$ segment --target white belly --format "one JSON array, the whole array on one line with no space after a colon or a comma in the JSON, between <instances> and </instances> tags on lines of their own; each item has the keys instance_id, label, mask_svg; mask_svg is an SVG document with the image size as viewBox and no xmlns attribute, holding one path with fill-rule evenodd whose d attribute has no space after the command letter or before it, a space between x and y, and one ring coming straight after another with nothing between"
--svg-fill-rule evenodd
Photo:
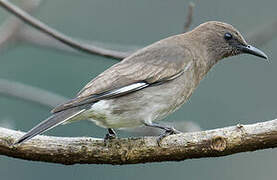
<instances>
[{"instance_id":1,"label":"white belly","mask_svg":"<svg viewBox=\"0 0 277 180\"><path fill-rule=\"evenodd\" d=\"M127 128L136 127L141 125L145 122L150 122L160 120L176 110L189 98L192 93L194 89L194 84L190 81L191 82L186 81L186 77L190 74L185 74L174 80L157 86L149 87L127 95L113 99L106 100L102 100L92 105L90 109L84 112L83 116L88 118L99 126L106 128Z\"/></svg>"}]
</instances>

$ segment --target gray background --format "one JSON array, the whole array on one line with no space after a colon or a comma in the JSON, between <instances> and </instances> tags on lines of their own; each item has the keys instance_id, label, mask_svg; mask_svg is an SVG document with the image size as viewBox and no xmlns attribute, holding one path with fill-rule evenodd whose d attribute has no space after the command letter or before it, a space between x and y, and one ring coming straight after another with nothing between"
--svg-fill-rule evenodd
<instances>
[{"instance_id":1,"label":"gray background","mask_svg":"<svg viewBox=\"0 0 277 180\"><path fill-rule=\"evenodd\" d=\"M277 71L276 55L277 37L260 48L270 56L271 63L269 64L253 56L243 55L226 59L213 68L202 82L187 104L166 119L180 121L187 120L196 122L204 129L210 129L233 125L240 123L245 124L268 120L276 118L277 99L276 94L277 86L276 81ZM186 15L185 8L189 1L145 0L136 1L124 0L61 0L57 1L45 1L36 13L36 17L53 27L69 35L83 39L122 44L144 46L161 39L182 32L183 24ZM47 163L27 161L0 156L0 171L1 179L62 179L134 179L157 179L161 180L170 178L195 179L276 179L277 173L276 168L277 162L276 149L237 154L226 157L188 160L181 162L169 162L120 166L102 165L79 165L67 166ZM118 61L102 57L85 55L79 56L33 47L26 45L22 45L0 54L0 77L39 87L72 98L90 79ZM208 20L217 20L227 22L234 25L243 35L277 19L276 9L277 0L262 1L258 0L235 0L229 1L215 0L196 1L193 27ZM8 97L0 96L0 123L18 129L26 131L49 115L49 109L30 103ZM59 136L84 136L103 137L106 131L89 122L85 121L64 126L60 126L45 134ZM0 8L1 21L8 15L4 10ZM123 136L127 134L119 132Z\"/></svg>"}]
</instances>

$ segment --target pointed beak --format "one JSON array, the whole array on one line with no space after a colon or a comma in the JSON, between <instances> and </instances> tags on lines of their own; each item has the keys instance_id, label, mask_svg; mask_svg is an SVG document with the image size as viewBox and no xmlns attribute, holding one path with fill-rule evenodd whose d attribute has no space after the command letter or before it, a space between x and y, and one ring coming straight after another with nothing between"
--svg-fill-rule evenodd
<instances>
[{"instance_id":1,"label":"pointed beak","mask_svg":"<svg viewBox=\"0 0 277 180\"><path fill-rule=\"evenodd\" d=\"M240 44L238 48L242 51L241 52L254 55L265 59L268 59L267 55L263 52L257 48L254 47L250 45L245 46L241 45Z\"/></svg>"}]
</instances>

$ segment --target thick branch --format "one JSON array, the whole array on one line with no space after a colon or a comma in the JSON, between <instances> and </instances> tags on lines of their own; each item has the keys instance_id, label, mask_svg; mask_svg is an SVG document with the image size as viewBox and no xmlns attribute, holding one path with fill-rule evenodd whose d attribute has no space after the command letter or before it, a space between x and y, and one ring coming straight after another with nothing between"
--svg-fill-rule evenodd
<instances>
[{"instance_id":1,"label":"thick branch","mask_svg":"<svg viewBox=\"0 0 277 180\"><path fill-rule=\"evenodd\" d=\"M215 157L224 156L241 152L252 151L262 149L273 148L277 146L277 119L270 121L248 125L240 125L206 131L182 134L172 135L166 138L161 142L161 146L157 145L155 137L133 138L112 140L105 145L103 140L88 137L72 138L68 138L44 136L39 136L19 146L12 146L10 145L24 133L0 127L0 154L23 159L48 162L65 164L67 165L79 163L82 164L133 164L150 162L173 161L179 161L187 159L209 157Z\"/></svg>"},{"instance_id":2,"label":"thick branch","mask_svg":"<svg viewBox=\"0 0 277 180\"><path fill-rule=\"evenodd\" d=\"M45 24L31 16L31 15L14 5L10 2L6 0L0 0L0 5L13 14L19 18L33 27L47 34L61 42L71 47L90 54L100 55L103 56L118 59L122 59L129 55L129 53L121 52L113 50L106 49L91 45L85 43L81 43L75 40L70 37L63 34L54 29L51 28Z\"/></svg>"}]
</instances>

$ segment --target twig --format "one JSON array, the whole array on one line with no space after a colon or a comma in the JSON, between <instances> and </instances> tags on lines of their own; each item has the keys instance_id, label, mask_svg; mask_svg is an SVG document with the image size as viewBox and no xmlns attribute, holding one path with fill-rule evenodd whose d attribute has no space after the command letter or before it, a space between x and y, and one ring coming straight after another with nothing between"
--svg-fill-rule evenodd
<instances>
[{"instance_id":1,"label":"twig","mask_svg":"<svg viewBox=\"0 0 277 180\"><path fill-rule=\"evenodd\" d=\"M19 28L22 24L22 22L18 19L14 17L8 17L2 24L0 30L0 50L2 51L6 49L12 45L16 45L17 41L16 43L17 40L15 35L19 29Z\"/></svg>"},{"instance_id":2,"label":"twig","mask_svg":"<svg viewBox=\"0 0 277 180\"><path fill-rule=\"evenodd\" d=\"M105 56L109 56L109 54L115 58L121 59L126 57L140 47L134 47L128 48L124 47L124 49L128 49L128 51L121 52L116 50L110 50L104 47L99 46L94 44L94 42L87 43L81 40L76 41L71 38L66 36L51 28L39 21L35 19L9 2L4 0L0 0L0 4L12 13L36 28L41 31L49 35L49 37L40 32L27 27L22 28L22 23L14 18L9 18L0 29L0 46L5 47L10 42L14 42L18 39L23 40L29 43L53 48L58 49L69 52L76 52L75 48L79 50L86 51L86 50L90 51L89 53L101 55ZM246 39L247 39L258 47L266 43L272 39L277 36L277 21L276 21L259 29L258 30L248 34ZM184 32L188 31L191 25L194 8L195 6L193 2L190 2L188 6L188 12L186 17L186 21L184 27ZM32 3L25 3L28 5L26 9L23 5L23 7L26 11L30 11L36 7L39 3L32 5ZM61 44L63 43L67 44L67 39L70 42L74 43L68 46ZM58 35L62 35L61 37ZM64 36L65 38L63 42ZM48 27L45 29L43 28ZM81 48L84 47L84 49Z\"/></svg>"},{"instance_id":3,"label":"twig","mask_svg":"<svg viewBox=\"0 0 277 180\"><path fill-rule=\"evenodd\" d=\"M48 35L41 32L33 28L28 26L23 26L17 34L17 39L18 39L23 42L25 42L36 47L40 46L43 48L48 48L56 50L59 50L63 52L77 54L75 55L80 55L80 51L77 50L72 48ZM119 49L125 53L126 53L126 57L127 56L131 54L138 49L142 48L141 47L132 45L128 45L114 44L101 42L93 41L89 41L85 42L84 40L79 39L78 42L82 43L80 44L84 44L93 45L91 46L107 49L111 49L117 51Z\"/></svg>"},{"instance_id":4,"label":"twig","mask_svg":"<svg viewBox=\"0 0 277 180\"><path fill-rule=\"evenodd\" d=\"M251 125L231 127L200 132L175 135L168 137L162 142L161 147L157 146L156 142L156 138L151 137L123 139L114 140L105 145L102 140L91 138L67 138L40 136L20 146L14 147L8 146L14 142L23 133L3 128L0 128L0 154L24 159L58 163L65 164L88 163L125 164L129 164L150 162L171 161L178 161L192 158L211 157L223 156L240 152L251 151L262 149L277 147L277 120L273 120L267 122L259 123ZM273 31L266 31L271 36L266 36L260 37L256 34L254 37L258 37L258 41L264 43L271 39L277 34ZM272 27L277 27L273 22ZM0 3L8 3L1 0ZM14 94L10 94L17 96L18 92ZM41 95L33 101L36 101ZM7 87L2 85L0 87ZM28 97L24 95L21 97Z\"/></svg>"},{"instance_id":5,"label":"twig","mask_svg":"<svg viewBox=\"0 0 277 180\"><path fill-rule=\"evenodd\" d=\"M33 87L25 85L21 83L9 81L4 79L0 79L0 95L3 95L17 98L36 103L47 107L47 108L52 107L52 108L68 100L67 99L67 98L61 96L50 92L48 91Z\"/></svg>"},{"instance_id":6,"label":"twig","mask_svg":"<svg viewBox=\"0 0 277 180\"><path fill-rule=\"evenodd\" d=\"M188 10L186 18L186 21L184 25L184 32L187 32L189 29L192 23L193 19L193 12L195 5L193 2L189 2L188 7L187 11Z\"/></svg>"},{"instance_id":7,"label":"twig","mask_svg":"<svg viewBox=\"0 0 277 180\"><path fill-rule=\"evenodd\" d=\"M11 44L16 45L17 39L16 35L17 35L19 30L21 29L24 24L22 21L15 17L8 17L2 24L0 28L0 50L2 51L10 46ZM41 1L42 0L27 0L23 2L22 3L22 9L23 9L27 12L33 12L39 5Z\"/></svg>"},{"instance_id":8,"label":"twig","mask_svg":"<svg viewBox=\"0 0 277 180\"><path fill-rule=\"evenodd\" d=\"M72 38L61 33L56 30L51 28L45 24L31 16L31 15L14 5L10 2L6 0L0 0L0 5L13 14L30 25L39 30L47 34L61 42L71 47L90 54L100 55L103 56L118 59L122 59L128 56L130 54L129 53L106 49L91 45L81 43L77 41Z\"/></svg>"},{"instance_id":9,"label":"twig","mask_svg":"<svg viewBox=\"0 0 277 180\"><path fill-rule=\"evenodd\" d=\"M43 136L39 136L25 143L18 146L12 146L10 145L24 133L16 131L10 129L0 128L0 154L28 160L49 162L69 165L78 163L83 164L134 164L150 162L175 161L179 161L187 159L210 157L219 157L237 153L277 147L277 119L270 121L248 125L240 125L218 129L199 132L181 134L168 136L161 143L158 147L155 137L132 138L124 139L118 139L112 140L105 144L103 140L88 137L70 138Z\"/></svg>"},{"instance_id":10,"label":"twig","mask_svg":"<svg viewBox=\"0 0 277 180\"><path fill-rule=\"evenodd\" d=\"M25 24L19 19L17 17L11 16L6 19L2 24L0 28L0 51L5 50L13 45L17 45L19 42L23 42L28 43L31 45L40 46L57 50L60 50L64 52L68 52L80 55L80 51L74 49L46 34ZM118 49L119 47L124 50L124 52L131 54L131 53L140 48L141 47L135 46L129 46L131 45L126 46L115 44L105 43L99 42L91 41L87 43L100 48L112 49L116 47ZM23 2L21 9L22 8L25 12L32 13L39 5L42 0L27 0ZM85 43L82 39L77 41L81 43Z\"/></svg>"}]
</instances>

